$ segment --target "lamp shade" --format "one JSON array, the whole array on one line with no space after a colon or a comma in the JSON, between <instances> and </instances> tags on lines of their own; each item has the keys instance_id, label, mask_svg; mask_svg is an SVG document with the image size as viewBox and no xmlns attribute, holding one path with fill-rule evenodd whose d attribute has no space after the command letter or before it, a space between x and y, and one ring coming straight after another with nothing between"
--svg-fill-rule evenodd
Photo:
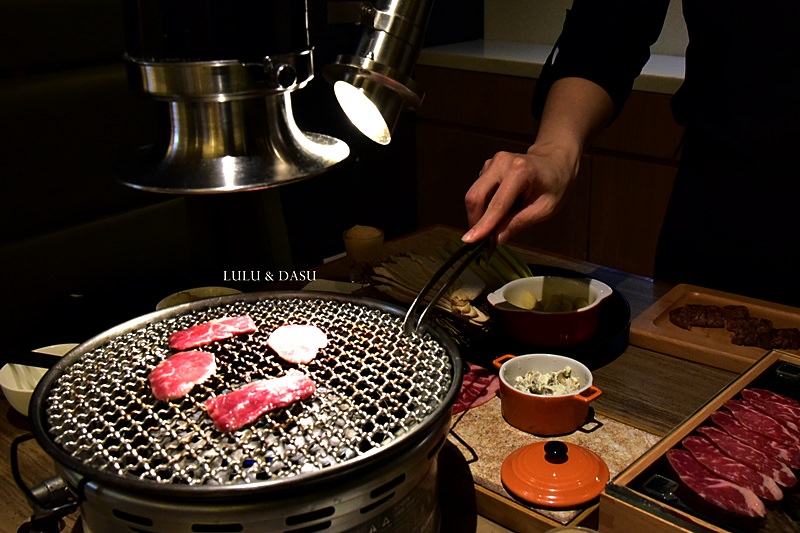
<instances>
[{"instance_id":1,"label":"lamp shade","mask_svg":"<svg viewBox=\"0 0 800 533\"><path fill-rule=\"evenodd\" d=\"M402 112L406 109L415 109L421 105L424 95L417 83L411 78L424 38L426 26L432 4L432 0L397 0L380 2L374 6L365 5L362 9L360 22L365 28L354 55L340 55L333 64L327 66L324 71L326 79L334 84L335 93L342 108L353 124L369 138L381 144L388 144Z\"/></svg>"}]
</instances>

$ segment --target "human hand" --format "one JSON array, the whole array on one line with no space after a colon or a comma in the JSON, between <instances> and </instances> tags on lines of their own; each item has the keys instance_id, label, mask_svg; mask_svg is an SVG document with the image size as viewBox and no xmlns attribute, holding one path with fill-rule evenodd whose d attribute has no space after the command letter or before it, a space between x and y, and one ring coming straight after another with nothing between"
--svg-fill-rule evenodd
<instances>
[{"instance_id":1,"label":"human hand","mask_svg":"<svg viewBox=\"0 0 800 533\"><path fill-rule=\"evenodd\" d=\"M478 178L467 192L465 202L470 229L461 239L465 242L474 242L495 233L498 244L506 242L521 229L547 219L556 213L578 170L580 152L567 151L558 146L542 144L533 144L524 155L500 151L485 162Z\"/></svg>"}]
</instances>

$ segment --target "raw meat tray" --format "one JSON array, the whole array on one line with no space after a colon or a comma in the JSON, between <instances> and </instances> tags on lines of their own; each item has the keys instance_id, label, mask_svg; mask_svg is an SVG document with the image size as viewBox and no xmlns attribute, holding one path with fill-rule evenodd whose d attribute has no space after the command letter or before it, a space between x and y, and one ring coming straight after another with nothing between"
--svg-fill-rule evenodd
<instances>
[{"instance_id":1,"label":"raw meat tray","mask_svg":"<svg viewBox=\"0 0 800 533\"><path fill-rule=\"evenodd\" d=\"M682 284L676 286L654 304L632 320L630 331L630 344L730 371L742 372L771 350L754 346L742 346L731 343L732 333L724 328L710 328L694 327L689 330L680 328L670 321L669 312L673 309L689 304L718 305L745 305L752 316L772 320L776 328L800 327L800 309L692 285ZM800 355L800 351L788 350L792 354Z\"/></svg>"},{"instance_id":2,"label":"raw meat tray","mask_svg":"<svg viewBox=\"0 0 800 533\"><path fill-rule=\"evenodd\" d=\"M800 487L783 488L783 498L778 502L766 502L766 517L759 519L742 519L713 508L692 494L672 469L666 457L668 451L682 448L681 440L690 435L698 435L697 428L716 425L709 418L713 413L725 410L723 406L728 400L741 398L741 391L748 388L766 389L800 401L800 358L787 353L774 351L769 353L671 432L610 482L601 496L599 522L601 531L608 533L628 533L632 531L645 531L652 533L719 532L750 533L785 533L800 532Z\"/></svg>"}]
</instances>

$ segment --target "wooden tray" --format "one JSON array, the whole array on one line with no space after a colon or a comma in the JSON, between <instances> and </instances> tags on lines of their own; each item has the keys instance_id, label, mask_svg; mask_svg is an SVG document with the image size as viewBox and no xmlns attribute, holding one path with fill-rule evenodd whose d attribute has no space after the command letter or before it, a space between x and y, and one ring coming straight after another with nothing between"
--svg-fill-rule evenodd
<instances>
[{"instance_id":1,"label":"wooden tray","mask_svg":"<svg viewBox=\"0 0 800 533\"><path fill-rule=\"evenodd\" d=\"M775 327L800 327L800 309L692 285L682 284L676 286L654 304L632 320L630 332L630 344L730 371L741 372L765 355L770 350L752 346L737 346L730 341L732 333L723 328L695 328L685 330L669 322L669 311L686 304L725 305L744 305L749 308L751 316L769 319L773 321ZM789 353L800 354L800 351L788 350Z\"/></svg>"},{"instance_id":2,"label":"wooden tray","mask_svg":"<svg viewBox=\"0 0 800 533\"><path fill-rule=\"evenodd\" d=\"M787 514L787 508L796 509L797 490L784 489L784 498L779 505L769 504L766 519L758 525L752 524L748 528L728 525L709 516L700 515L693 509L674 505L650 494L643 487L652 475L662 473L677 480L673 473L664 471L666 462L665 455L669 449L680 446L681 440L703 424L712 424L707 420L709 415L720 409L726 401L737 396L744 387L759 387L773 390L797 398L797 370L800 366L800 358L784 352L773 351L768 353L708 402L612 480L601 495L599 510L599 527L605 533L628 533L633 532L662 533L681 533L747 531L751 533L784 533L797 530L800 526L793 512ZM790 365L793 370L790 374L783 364Z\"/></svg>"}]
</instances>

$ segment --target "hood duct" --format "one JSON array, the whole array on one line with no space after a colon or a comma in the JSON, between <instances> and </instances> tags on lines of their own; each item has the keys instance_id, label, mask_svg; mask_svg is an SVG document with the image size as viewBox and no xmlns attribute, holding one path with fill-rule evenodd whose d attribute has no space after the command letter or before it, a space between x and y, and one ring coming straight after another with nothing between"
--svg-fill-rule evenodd
<instances>
[{"instance_id":1,"label":"hood duct","mask_svg":"<svg viewBox=\"0 0 800 533\"><path fill-rule=\"evenodd\" d=\"M350 148L341 140L321 134L302 131L294 121L291 93L306 86L314 76L313 54L309 38L307 2L295 0L271 0L266 2L197 0L124 0L129 80L133 87L161 104L161 128L153 145L143 147L119 162L116 169L118 180L131 187L158 192L185 194L230 192L268 188L317 175L347 158Z\"/></svg>"}]
</instances>

